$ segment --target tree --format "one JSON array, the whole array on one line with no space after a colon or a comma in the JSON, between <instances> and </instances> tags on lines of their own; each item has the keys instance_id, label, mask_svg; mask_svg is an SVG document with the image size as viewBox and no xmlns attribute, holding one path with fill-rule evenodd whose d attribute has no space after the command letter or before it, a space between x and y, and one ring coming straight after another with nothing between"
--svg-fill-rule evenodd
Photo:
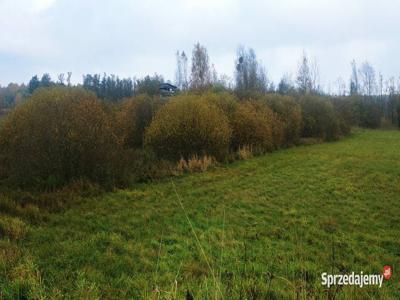
<instances>
[{"instance_id":1,"label":"tree","mask_svg":"<svg viewBox=\"0 0 400 300\"><path fill-rule=\"evenodd\" d=\"M362 91L363 95L370 96L372 96L376 91L376 78L375 71L371 64L367 61L365 61L362 65L359 70L359 74L362 86Z\"/></svg>"},{"instance_id":2,"label":"tree","mask_svg":"<svg viewBox=\"0 0 400 300\"><path fill-rule=\"evenodd\" d=\"M72 72L67 72L67 85L70 86L71 86L71 82Z\"/></svg>"},{"instance_id":3,"label":"tree","mask_svg":"<svg viewBox=\"0 0 400 300\"><path fill-rule=\"evenodd\" d=\"M149 96L158 95L159 93L160 84L164 82L163 76L155 74L154 76L147 76L141 79L136 80L134 90L136 95L143 94L148 94Z\"/></svg>"},{"instance_id":4,"label":"tree","mask_svg":"<svg viewBox=\"0 0 400 300\"><path fill-rule=\"evenodd\" d=\"M175 82L177 87L181 90L187 90L188 86L187 69L187 57L184 51L183 50L180 54L177 50L176 57L177 61L177 65L175 75Z\"/></svg>"},{"instance_id":5,"label":"tree","mask_svg":"<svg viewBox=\"0 0 400 300\"><path fill-rule=\"evenodd\" d=\"M219 75L215 73L213 77L213 90L217 92L220 91L227 90L231 90L232 88L232 77L231 79L228 75L224 74Z\"/></svg>"},{"instance_id":6,"label":"tree","mask_svg":"<svg viewBox=\"0 0 400 300\"><path fill-rule=\"evenodd\" d=\"M3 108L9 108L15 106L18 102L22 102L26 94L27 90L26 86L24 84L20 85L15 83L9 83L7 87L1 87L0 85L0 110Z\"/></svg>"},{"instance_id":7,"label":"tree","mask_svg":"<svg viewBox=\"0 0 400 300\"><path fill-rule=\"evenodd\" d=\"M318 93L320 90L320 85L319 66L316 58L314 57L311 62L310 64L310 68L311 86L311 92L316 93Z\"/></svg>"},{"instance_id":8,"label":"tree","mask_svg":"<svg viewBox=\"0 0 400 300\"><path fill-rule=\"evenodd\" d=\"M37 75L36 75L32 77L28 84L28 90L31 95L36 89L40 87L40 82Z\"/></svg>"},{"instance_id":9,"label":"tree","mask_svg":"<svg viewBox=\"0 0 400 300\"><path fill-rule=\"evenodd\" d=\"M352 68L352 72L350 80L350 95L358 95L359 93L359 83L357 71L357 68L355 60L354 59L351 63Z\"/></svg>"},{"instance_id":10,"label":"tree","mask_svg":"<svg viewBox=\"0 0 400 300\"><path fill-rule=\"evenodd\" d=\"M292 93L294 90L294 86L290 75L289 74L285 74L281 79L278 85L278 93L284 95Z\"/></svg>"},{"instance_id":11,"label":"tree","mask_svg":"<svg viewBox=\"0 0 400 300\"><path fill-rule=\"evenodd\" d=\"M211 74L210 69L209 58L206 47L200 45L200 43L196 43L194 47L192 55L191 83L191 87L194 89L203 89L211 85Z\"/></svg>"},{"instance_id":12,"label":"tree","mask_svg":"<svg viewBox=\"0 0 400 300\"><path fill-rule=\"evenodd\" d=\"M64 85L65 78L65 74L64 73L60 73L59 75L58 73L58 82L60 85Z\"/></svg>"},{"instance_id":13,"label":"tree","mask_svg":"<svg viewBox=\"0 0 400 300\"><path fill-rule=\"evenodd\" d=\"M183 90L187 90L189 88L188 71L188 59L186 54L184 53L186 52L182 52L181 55L182 68L183 74L182 73L183 85Z\"/></svg>"},{"instance_id":14,"label":"tree","mask_svg":"<svg viewBox=\"0 0 400 300\"><path fill-rule=\"evenodd\" d=\"M236 85L236 89L238 92L251 91L256 91L263 92L267 91L268 87L268 81L265 69L262 65L257 59L255 52L252 48L247 49L241 46L237 49L236 70L235 75Z\"/></svg>"},{"instance_id":15,"label":"tree","mask_svg":"<svg viewBox=\"0 0 400 300\"><path fill-rule=\"evenodd\" d=\"M131 97L133 94L133 82L131 78L121 79L114 75L103 74L103 78L98 74L90 75L92 74L88 74L83 76L83 87L88 90L93 91L99 99L115 102L122 100L124 98Z\"/></svg>"},{"instance_id":16,"label":"tree","mask_svg":"<svg viewBox=\"0 0 400 300\"><path fill-rule=\"evenodd\" d=\"M346 94L346 84L342 77L338 77L337 81L336 79L337 89L337 95L340 96L345 96Z\"/></svg>"},{"instance_id":17,"label":"tree","mask_svg":"<svg viewBox=\"0 0 400 300\"><path fill-rule=\"evenodd\" d=\"M383 76L380 72L379 75L379 90L380 100L384 99L383 98Z\"/></svg>"},{"instance_id":18,"label":"tree","mask_svg":"<svg viewBox=\"0 0 400 300\"><path fill-rule=\"evenodd\" d=\"M303 55L298 71L297 78L296 80L298 89L300 93L304 94L308 94L312 92L312 81L311 74L308 57L307 56L305 52L304 51Z\"/></svg>"},{"instance_id":19,"label":"tree","mask_svg":"<svg viewBox=\"0 0 400 300\"><path fill-rule=\"evenodd\" d=\"M398 115L397 110L398 105L400 104L399 97L396 93L395 78L391 77L387 80L386 85L386 92L388 95L388 104L387 102L388 108L388 116L393 124L399 123L397 119L400 119L400 115Z\"/></svg>"},{"instance_id":20,"label":"tree","mask_svg":"<svg viewBox=\"0 0 400 300\"><path fill-rule=\"evenodd\" d=\"M53 83L49 74L48 73L44 73L46 74L43 74L41 79L40 84L43 87L50 87Z\"/></svg>"},{"instance_id":21,"label":"tree","mask_svg":"<svg viewBox=\"0 0 400 300\"><path fill-rule=\"evenodd\" d=\"M176 52L176 56L177 64L175 74L175 82L176 86L180 89L182 89L183 74L182 69L181 55L180 55L179 51Z\"/></svg>"}]
</instances>

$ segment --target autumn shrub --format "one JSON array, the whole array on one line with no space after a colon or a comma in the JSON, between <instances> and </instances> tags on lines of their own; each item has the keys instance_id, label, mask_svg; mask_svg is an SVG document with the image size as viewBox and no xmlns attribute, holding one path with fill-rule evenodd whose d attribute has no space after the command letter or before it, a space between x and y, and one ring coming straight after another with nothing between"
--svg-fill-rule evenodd
<instances>
[{"instance_id":1,"label":"autumn shrub","mask_svg":"<svg viewBox=\"0 0 400 300\"><path fill-rule=\"evenodd\" d=\"M251 147L246 145L239 147L238 151L237 152L237 159L242 160L247 160L253 157L253 151Z\"/></svg>"},{"instance_id":2,"label":"autumn shrub","mask_svg":"<svg viewBox=\"0 0 400 300\"><path fill-rule=\"evenodd\" d=\"M299 100L302 112L303 125L302 136L307 138L311 137L320 138L324 140L330 141L339 138L340 134L339 122L334 110L332 103L328 99L321 97L309 95L305 95L307 96L302 96Z\"/></svg>"},{"instance_id":3,"label":"autumn shrub","mask_svg":"<svg viewBox=\"0 0 400 300\"><path fill-rule=\"evenodd\" d=\"M284 146L290 146L298 144L300 140L302 128L302 114L300 105L296 102L294 98L290 96L284 96L277 94L268 94L263 97L263 99L272 110L281 118L283 125L283 129L284 133L283 142Z\"/></svg>"},{"instance_id":4,"label":"autumn shrub","mask_svg":"<svg viewBox=\"0 0 400 300\"><path fill-rule=\"evenodd\" d=\"M228 153L231 135L231 131L228 120L224 113L215 105L207 101L202 100L201 96L193 95L182 95L170 100L156 114L152 122L146 131L145 138L145 144L151 148L159 157L174 160L179 160L182 156L185 160L194 155L202 156L207 155L213 156L222 161Z\"/></svg>"},{"instance_id":5,"label":"autumn shrub","mask_svg":"<svg viewBox=\"0 0 400 300\"><path fill-rule=\"evenodd\" d=\"M28 101L18 107L9 115L0 129L0 152L1 162L5 168L5 174L11 181L21 185L56 187L77 178L84 178L102 183L113 179L117 174L114 169L116 156L118 157L117 145L110 118L105 112L101 104L92 93L76 88L58 88L42 89L35 92Z\"/></svg>"},{"instance_id":6,"label":"autumn shrub","mask_svg":"<svg viewBox=\"0 0 400 300\"><path fill-rule=\"evenodd\" d=\"M182 172L194 173L197 172L204 172L208 170L208 169L216 164L216 160L213 157L206 155L199 157L196 154L188 159L187 160L183 158L180 159L177 165L177 171Z\"/></svg>"},{"instance_id":7,"label":"autumn shrub","mask_svg":"<svg viewBox=\"0 0 400 300\"><path fill-rule=\"evenodd\" d=\"M239 101L236 95L233 94L225 91L224 91L216 93L217 92L210 92L202 94L202 99L211 103L218 107L227 117L230 122L232 119Z\"/></svg>"},{"instance_id":8,"label":"autumn shrub","mask_svg":"<svg viewBox=\"0 0 400 300\"><path fill-rule=\"evenodd\" d=\"M158 97L153 97L144 94L126 100L122 103L120 112L116 116L117 129L119 133L119 137L123 145L128 148L140 148L143 146L145 129L149 126L155 113L162 104L162 100Z\"/></svg>"},{"instance_id":9,"label":"autumn shrub","mask_svg":"<svg viewBox=\"0 0 400 300\"><path fill-rule=\"evenodd\" d=\"M264 153L265 152L272 151L281 145L283 136L283 124L277 115L264 103L260 101L247 101L239 104L234 114L232 122L233 133L232 142L235 149L245 146L249 146L256 152Z\"/></svg>"}]
</instances>

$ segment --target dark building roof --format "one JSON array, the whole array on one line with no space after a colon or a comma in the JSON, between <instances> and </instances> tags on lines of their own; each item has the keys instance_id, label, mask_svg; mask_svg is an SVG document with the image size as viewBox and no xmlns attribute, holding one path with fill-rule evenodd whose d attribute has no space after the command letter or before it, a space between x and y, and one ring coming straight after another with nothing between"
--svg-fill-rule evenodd
<instances>
[{"instance_id":1,"label":"dark building roof","mask_svg":"<svg viewBox=\"0 0 400 300\"><path fill-rule=\"evenodd\" d=\"M175 86L169 83L161 83L159 87L160 95L166 97L173 96L178 90L179 89Z\"/></svg>"},{"instance_id":2,"label":"dark building roof","mask_svg":"<svg viewBox=\"0 0 400 300\"><path fill-rule=\"evenodd\" d=\"M177 90L177 87L169 83L162 83L159 88L160 90L165 91L172 92Z\"/></svg>"}]
</instances>

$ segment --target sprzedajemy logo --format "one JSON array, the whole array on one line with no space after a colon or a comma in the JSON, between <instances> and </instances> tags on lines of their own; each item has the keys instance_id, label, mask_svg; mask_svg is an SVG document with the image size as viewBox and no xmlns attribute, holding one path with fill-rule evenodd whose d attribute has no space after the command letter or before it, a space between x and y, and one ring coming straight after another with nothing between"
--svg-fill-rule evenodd
<instances>
[{"instance_id":1,"label":"sprzedajemy logo","mask_svg":"<svg viewBox=\"0 0 400 300\"><path fill-rule=\"evenodd\" d=\"M322 285L329 287L336 285L355 285L361 287L368 285L377 285L381 289L384 279L389 280L392 275L392 266L384 266L382 275L376 274L365 274L361 271L358 275L354 271L350 274L329 274L325 272L321 274Z\"/></svg>"}]
</instances>

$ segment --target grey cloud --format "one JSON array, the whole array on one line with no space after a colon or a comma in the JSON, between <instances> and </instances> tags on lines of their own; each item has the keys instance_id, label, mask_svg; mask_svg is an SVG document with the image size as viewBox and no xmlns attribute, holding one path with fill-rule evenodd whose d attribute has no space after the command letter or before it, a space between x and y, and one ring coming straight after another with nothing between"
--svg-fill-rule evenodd
<instances>
[{"instance_id":1,"label":"grey cloud","mask_svg":"<svg viewBox=\"0 0 400 300\"><path fill-rule=\"evenodd\" d=\"M82 74L88 72L105 72L133 77L157 72L172 80L175 66L174 54L177 49L190 53L193 44L199 41L207 47L218 71L232 76L236 47L241 44L253 47L265 66L270 77L276 81L286 72L295 72L300 55L304 49L319 62L322 81L326 86L340 76L347 80L350 61L354 58L360 62L366 59L370 60L378 70L388 75L399 75L400 63L396 56L400 49L400 39L397 32L400 22L397 13L400 7L400 2L387 0L356 0L352 1L304 0L261 1L251 0L202 0L172 0L167 2L159 0L138 1L118 0L113 1L43 0L0 0L0 8L2 35L0 43L0 83L27 81L34 73L73 71L76 82L80 80Z\"/></svg>"}]
</instances>

